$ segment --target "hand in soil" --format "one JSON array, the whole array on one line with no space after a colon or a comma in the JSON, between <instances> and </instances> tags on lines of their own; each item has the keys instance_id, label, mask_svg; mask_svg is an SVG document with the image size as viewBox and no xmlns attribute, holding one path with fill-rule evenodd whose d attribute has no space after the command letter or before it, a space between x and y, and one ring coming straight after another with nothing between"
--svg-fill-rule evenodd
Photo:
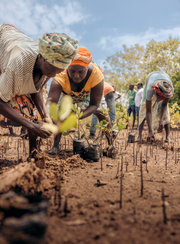
<instances>
[{"instance_id":1,"label":"hand in soil","mask_svg":"<svg viewBox=\"0 0 180 244\"><path fill-rule=\"evenodd\" d=\"M159 127L157 131L159 133L160 133L164 130L163 129L162 121L159 122Z\"/></svg>"},{"instance_id":2,"label":"hand in soil","mask_svg":"<svg viewBox=\"0 0 180 244\"><path fill-rule=\"evenodd\" d=\"M154 142L155 140L154 134L152 132L150 133L149 134L147 138L147 142Z\"/></svg>"},{"instance_id":3,"label":"hand in soil","mask_svg":"<svg viewBox=\"0 0 180 244\"><path fill-rule=\"evenodd\" d=\"M30 131L34 133L38 136L39 136L43 138L48 138L52 133L44 128L43 129L43 125L41 124L37 124L33 123L33 125L30 129Z\"/></svg>"}]
</instances>

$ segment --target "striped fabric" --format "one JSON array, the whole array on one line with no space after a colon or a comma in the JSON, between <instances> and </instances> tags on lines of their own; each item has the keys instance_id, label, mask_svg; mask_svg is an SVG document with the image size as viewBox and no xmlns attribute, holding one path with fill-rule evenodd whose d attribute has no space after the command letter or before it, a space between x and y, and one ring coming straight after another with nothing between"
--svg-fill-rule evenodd
<instances>
[{"instance_id":1,"label":"striped fabric","mask_svg":"<svg viewBox=\"0 0 180 244\"><path fill-rule=\"evenodd\" d=\"M39 51L38 44L38 40L31 39L14 27L8 24L0 25L0 97L4 102L8 102L9 100L17 95L19 96L22 95L34 93L38 92L47 77L46 76L42 76L38 83L34 86L33 75L33 71L34 67Z\"/></svg>"}]
</instances>

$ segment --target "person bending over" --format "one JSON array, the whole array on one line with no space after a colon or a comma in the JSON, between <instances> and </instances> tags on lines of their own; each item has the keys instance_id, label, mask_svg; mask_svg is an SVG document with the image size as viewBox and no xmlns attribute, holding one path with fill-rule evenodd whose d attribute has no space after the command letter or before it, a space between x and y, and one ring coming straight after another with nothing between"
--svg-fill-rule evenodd
<instances>
[{"instance_id":1,"label":"person bending over","mask_svg":"<svg viewBox=\"0 0 180 244\"><path fill-rule=\"evenodd\" d=\"M53 33L46 33L39 40L35 40L26 36L26 35L10 24L0 25L0 114L1 114L15 123L22 126L28 130L29 140L29 146L30 154L36 147L36 139L38 135L43 138L47 138L51 133L43 128L42 124L34 123L34 114L33 112L36 106L42 118L45 121L51 122L51 121L43 101L42 87L50 78L63 71L70 64L77 52L77 42L71 39L64 34Z\"/></svg>"},{"instance_id":2,"label":"person bending over","mask_svg":"<svg viewBox=\"0 0 180 244\"><path fill-rule=\"evenodd\" d=\"M94 113L98 118L100 120L107 119L100 111L101 108L106 109L106 104L101 102L103 94L104 84L104 77L97 65L92 62L92 56L88 49L84 47L78 47L78 53L74 60L70 65L65 71L61 73L56 75L52 81L47 101L48 108L52 102L58 103L61 93L64 95L69 95L73 98L73 103L78 105L83 112L81 119L83 119L89 116ZM53 146L49 153L51 155L57 154L59 151L59 145L61 134L59 134L55 137Z\"/></svg>"},{"instance_id":3,"label":"person bending over","mask_svg":"<svg viewBox=\"0 0 180 244\"><path fill-rule=\"evenodd\" d=\"M164 126L166 133L166 142L170 142L171 141L169 136L170 132L170 120L169 109L168 104L173 94L174 90L173 85L169 77L166 73L160 72L152 72L147 76L142 101L140 108L139 121L139 136L137 140L138 141L142 140L142 131L145 119L147 120L148 128L148 140L155 139L154 136L154 130L158 129L158 132L162 132Z\"/></svg>"}]
</instances>

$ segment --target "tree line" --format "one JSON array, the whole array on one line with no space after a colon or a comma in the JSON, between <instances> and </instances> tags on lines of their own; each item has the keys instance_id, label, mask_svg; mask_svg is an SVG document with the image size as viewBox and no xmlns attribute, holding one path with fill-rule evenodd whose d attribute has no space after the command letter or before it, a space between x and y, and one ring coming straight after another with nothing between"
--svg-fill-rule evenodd
<instances>
[{"instance_id":1,"label":"tree line","mask_svg":"<svg viewBox=\"0 0 180 244\"><path fill-rule=\"evenodd\" d=\"M127 93L130 83L137 84L137 82L141 82L145 85L145 79L148 74L154 71L161 71L165 72L170 76L174 86L174 94L171 100L171 103L177 102L180 106L180 49L180 43L179 39L172 39L170 36L167 41L159 42L152 40L144 47L137 44L128 48L126 45L122 45L123 50L118 52L114 55L108 57L104 63L104 72L106 81L112 84L117 86L117 90L122 93Z\"/></svg>"}]
</instances>

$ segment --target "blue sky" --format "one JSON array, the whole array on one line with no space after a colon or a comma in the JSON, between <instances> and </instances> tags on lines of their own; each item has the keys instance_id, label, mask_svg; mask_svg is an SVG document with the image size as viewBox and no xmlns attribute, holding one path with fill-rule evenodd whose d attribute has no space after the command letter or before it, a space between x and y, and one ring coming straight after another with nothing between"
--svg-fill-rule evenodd
<instances>
[{"instance_id":1,"label":"blue sky","mask_svg":"<svg viewBox=\"0 0 180 244\"><path fill-rule=\"evenodd\" d=\"M37 39L42 36L45 32L62 32L79 41L79 46L85 46L91 51L95 62L103 67L103 63L108 55L110 56L121 50L123 44L130 46L138 43L143 46L152 39L159 41L167 40L171 36L174 38L180 38L180 0L153 0L149 1L143 0L93 0L89 1L85 0L10 0L1 0L1 8L0 23L10 23L14 25L29 36Z\"/></svg>"}]
</instances>

